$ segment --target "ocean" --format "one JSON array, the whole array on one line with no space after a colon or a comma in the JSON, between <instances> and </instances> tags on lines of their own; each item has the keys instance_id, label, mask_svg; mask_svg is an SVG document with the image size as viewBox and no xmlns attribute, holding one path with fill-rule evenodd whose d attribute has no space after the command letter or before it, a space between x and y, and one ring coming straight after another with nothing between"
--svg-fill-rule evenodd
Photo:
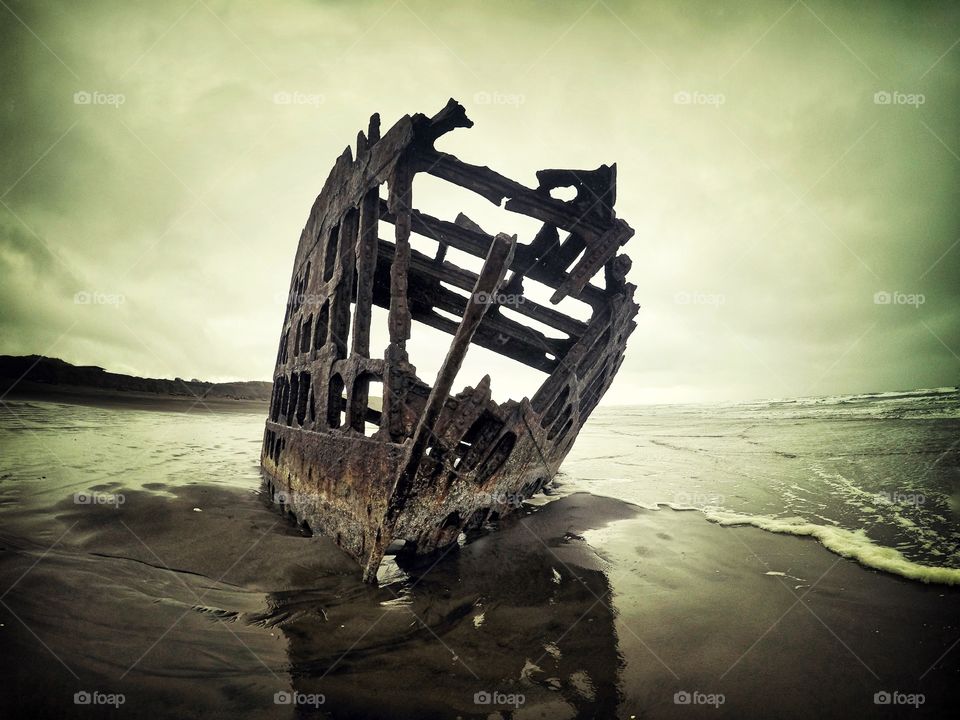
<instances>
[{"instance_id":1,"label":"ocean","mask_svg":"<svg viewBox=\"0 0 960 720\"><path fill-rule=\"evenodd\" d=\"M550 498L581 490L653 509L695 510L721 525L748 525L775 532L812 536L830 550L875 568L925 582L960 584L960 392L955 387L905 392L704 405L612 406L599 408L582 431L550 491ZM9 411L1 413L0 510L27 506L42 514L57 500L78 492L102 493L199 483L259 492L258 458L264 417L257 411L213 412L198 404L189 412L88 406L37 401L7 401Z\"/></svg>"},{"instance_id":2,"label":"ocean","mask_svg":"<svg viewBox=\"0 0 960 720\"><path fill-rule=\"evenodd\" d=\"M559 484L620 499L646 507L695 508L710 520L726 525L748 524L765 530L815 537L830 550L868 566L926 582L960 584L960 392L955 387L912 391L723 404L600 408L587 424L562 469Z\"/></svg>"}]
</instances>

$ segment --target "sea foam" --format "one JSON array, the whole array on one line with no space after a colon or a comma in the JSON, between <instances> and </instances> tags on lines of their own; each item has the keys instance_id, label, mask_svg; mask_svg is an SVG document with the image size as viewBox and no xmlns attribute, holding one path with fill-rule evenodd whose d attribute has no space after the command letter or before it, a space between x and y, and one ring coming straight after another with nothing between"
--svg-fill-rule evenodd
<instances>
[{"instance_id":1,"label":"sea foam","mask_svg":"<svg viewBox=\"0 0 960 720\"><path fill-rule=\"evenodd\" d=\"M813 537L829 550L843 557L850 558L865 566L921 582L960 586L960 569L922 565L908 559L896 549L879 545L870 540L863 530L853 531L833 526L828 526L811 523L803 518L773 518L768 516L750 515L705 509L704 513L709 521L728 527L748 525L772 532Z\"/></svg>"}]
</instances>

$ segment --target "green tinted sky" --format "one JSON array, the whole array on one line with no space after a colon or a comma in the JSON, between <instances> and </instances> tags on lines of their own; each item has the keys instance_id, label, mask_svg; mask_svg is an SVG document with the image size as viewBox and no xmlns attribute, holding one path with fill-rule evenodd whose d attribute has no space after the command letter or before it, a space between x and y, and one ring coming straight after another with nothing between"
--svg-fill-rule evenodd
<instances>
[{"instance_id":1,"label":"green tinted sky","mask_svg":"<svg viewBox=\"0 0 960 720\"><path fill-rule=\"evenodd\" d=\"M3 97L0 134L0 353L43 353L133 374L221 379L270 378L296 241L332 162L376 110L388 126L405 112L435 113L451 95L464 103L476 126L445 137L441 148L531 184L537 169L619 163L619 213L638 231L629 248L642 313L609 402L792 396L957 384L960 373L960 227L956 202L960 172L960 7L954 3L810 2L342 2L4 2L0 8ZM428 181L415 185L415 204L448 218L463 208L488 230L530 234L531 223ZM482 372L493 371L495 396L530 394L541 375L477 352L469 359L458 384L474 384ZM426 376L439 362L442 345L415 330L410 354ZM78 291L124 296L120 305L74 302ZM275 103L276 93L302 93L300 105ZM123 95L122 105L102 95L86 105L80 92ZM887 305L874 302L877 292L904 293Z\"/></svg>"}]
</instances>

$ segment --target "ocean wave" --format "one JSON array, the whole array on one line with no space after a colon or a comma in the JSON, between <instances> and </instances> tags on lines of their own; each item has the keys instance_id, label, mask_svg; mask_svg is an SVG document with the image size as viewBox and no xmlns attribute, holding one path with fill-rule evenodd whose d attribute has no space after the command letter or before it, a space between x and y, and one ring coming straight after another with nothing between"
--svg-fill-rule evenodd
<instances>
[{"instance_id":1,"label":"ocean wave","mask_svg":"<svg viewBox=\"0 0 960 720\"><path fill-rule=\"evenodd\" d=\"M909 560L898 550L873 543L863 530L853 531L838 527L811 523L803 518L775 518L767 516L743 514L703 509L707 519L724 527L751 526L771 532L816 538L827 549L843 557L852 559L864 566L897 575L912 580L928 583L951 585L960 585L960 569L925 565Z\"/></svg>"}]
</instances>

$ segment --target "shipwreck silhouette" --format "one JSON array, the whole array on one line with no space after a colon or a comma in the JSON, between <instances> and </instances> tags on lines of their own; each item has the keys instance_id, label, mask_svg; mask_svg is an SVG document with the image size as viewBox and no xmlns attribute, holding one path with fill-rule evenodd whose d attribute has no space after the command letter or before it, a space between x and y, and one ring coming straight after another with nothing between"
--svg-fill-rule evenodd
<instances>
[{"instance_id":1,"label":"shipwreck silhouette","mask_svg":"<svg viewBox=\"0 0 960 720\"><path fill-rule=\"evenodd\" d=\"M441 134L474 124L452 98L436 116L406 115L381 137L378 114L357 138L356 158L348 147L337 160L313 206L299 243L281 335L261 459L270 492L301 522L334 538L362 567L364 580L373 583L387 547L398 539L418 555L455 543L461 532L512 510L551 481L582 427L619 370L638 309L626 277L631 261L618 250L635 232L615 215L616 165L592 170L538 170L539 187L531 189L486 167L471 165L433 147ZM417 173L426 173L479 194L497 206L544 223L528 244L506 234L489 235L462 213L452 222L427 215L412 206L412 184ZM491 397L489 376L451 396L452 384L472 343L548 374L531 398L497 404ZM413 320L454 336L432 387L418 377L406 351ZM389 343L382 358L370 356L372 306L388 309ZM569 296L589 305L590 318L583 322L553 307ZM479 274L444 259L450 248L484 259ZM552 289L549 303L534 301L524 289L525 281ZM434 257L410 248L412 232L436 243ZM553 198L550 191L564 187L577 193L569 202ZM377 237L382 220L394 226L393 240ZM530 324L546 325L565 337L549 337ZM371 383L382 383L381 403L370 393ZM385 183L388 199L379 197Z\"/></svg>"}]
</instances>

